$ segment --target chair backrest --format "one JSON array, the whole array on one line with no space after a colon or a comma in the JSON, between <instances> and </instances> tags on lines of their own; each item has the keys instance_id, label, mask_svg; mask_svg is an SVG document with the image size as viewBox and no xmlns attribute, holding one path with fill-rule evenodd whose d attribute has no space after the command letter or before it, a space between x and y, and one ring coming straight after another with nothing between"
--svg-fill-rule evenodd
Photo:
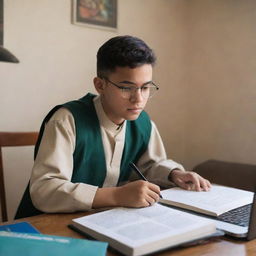
<instances>
[{"instance_id":1,"label":"chair backrest","mask_svg":"<svg viewBox=\"0 0 256 256\"><path fill-rule=\"evenodd\" d=\"M208 160L201 163L193 168L194 171L201 175L205 178L209 180L210 182L233 187L250 191L255 192L256 180L256 165L252 164L238 163L224 161L216 160Z\"/></svg>"},{"instance_id":2,"label":"chair backrest","mask_svg":"<svg viewBox=\"0 0 256 256\"><path fill-rule=\"evenodd\" d=\"M36 143L38 136L38 132L0 132L0 201L1 209L2 221L6 221L8 220L7 213L7 208L6 195L4 177L3 163L2 154L2 148L5 147L27 146L32 146Z\"/></svg>"}]
</instances>

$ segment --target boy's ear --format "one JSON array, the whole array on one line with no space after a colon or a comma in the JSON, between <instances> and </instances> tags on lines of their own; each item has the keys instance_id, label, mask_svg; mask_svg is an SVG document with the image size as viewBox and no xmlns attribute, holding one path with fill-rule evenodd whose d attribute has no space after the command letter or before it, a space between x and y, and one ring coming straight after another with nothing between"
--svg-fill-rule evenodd
<instances>
[{"instance_id":1,"label":"boy's ear","mask_svg":"<svg viewBox=\"0 0 256 256\"><path fill-rule=\"evenodd\" d=\"M102 94L104 90L105 86L104 80L98 77L95 77L93 80L94 85L96 90L99 94Z\"/></svg>"}]
</instances>

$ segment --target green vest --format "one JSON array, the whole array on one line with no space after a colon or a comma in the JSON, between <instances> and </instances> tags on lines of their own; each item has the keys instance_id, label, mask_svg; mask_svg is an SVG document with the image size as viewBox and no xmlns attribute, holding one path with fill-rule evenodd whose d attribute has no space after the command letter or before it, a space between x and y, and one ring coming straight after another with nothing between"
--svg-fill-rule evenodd
<instances>
[{"instance_id":1,"label":"green vest","mask_svg":"<svg viewBox=\"0 0 256 256\"><path fill-rule=\"evenodd\" d=\"M84 183L102 187L106 176L106 168L105 157L99 122L93 102L94 95L88 94L82 98L54 107L45 118L40 129L38 140L36 144L34 157L36 157L43 133L45 125L56 111L60 108L63 107L67 108L72 114L74 118L76 130L76 144L73 156L74 161L73 172L71 182L76 183ZM119 182L127 181L130 175L131 170L129 167L129 162L137 162L142 155L147 150L151 132L151 123L147 114L143 111L136 121L127 121L126 126L125 142L121 162ZM36 215L42 213L33 206L30 196L29 188L27 187L17 211L15 218L19 218Z\"/></svg>"}]
</instances>

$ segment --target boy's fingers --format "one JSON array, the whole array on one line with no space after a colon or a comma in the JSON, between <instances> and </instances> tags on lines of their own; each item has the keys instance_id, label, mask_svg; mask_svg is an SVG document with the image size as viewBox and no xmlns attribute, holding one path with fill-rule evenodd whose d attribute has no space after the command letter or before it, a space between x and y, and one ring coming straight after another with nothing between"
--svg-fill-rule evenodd
<instances>
[{"instance_id":1,"label":"boy's fingers","mask_svg":"<svg viewBox=\"0 0 256 256\"><path fill-rule=\"evenodd\" d=\"M150 206L154 204L155 203L157 202L154 200L155 199L149 196L146 198L146 200L148 204L148 206Z\"/></svg>"},{"instance_id":2,"label":"boy's fingers","mask_svg":"<svg viewBox=\"0 0 256 256\"><path fill-rule=\"evenodd\" d=\"M158 200L159 202L159 194L153 191L149 191L148 196L153 199L154 202L153 203L157 202Z\"/></svg>"},{"instance_id":3,"label":"boy's fingers","mask_svg":"<svg viewBox=\"0 0 256 256\"><path fill-rule=\"evenodd\" d=\"M201 185L202 183L201 187L202 187L204 191L208 191L210 187L209 186L209 182L207 180L203 179L202 178L202 182Z\"/></svg>"},{"instance_id":4,"label":"boy's fingers","mask_svg":"<svg viewBox=\"0 0 256 256\"><path fill-rule=\"evenodd\" d=\"M159 195L160 193L160 187L157 185L149 182L148 185L149 185L149 189L153 191L157 194Z\"/></svg>"},{"instance_id":5,"label":"boy's fingers","mask_svg":"<svg viewBox=\"0 0 256 256\"><path fill-rule=\"evenodd\" d=\"M194 173L191 175L192 189L197 191L201 191L200 180L198 179L200 179L198 175Z\"/></svg>"}]
</instances>

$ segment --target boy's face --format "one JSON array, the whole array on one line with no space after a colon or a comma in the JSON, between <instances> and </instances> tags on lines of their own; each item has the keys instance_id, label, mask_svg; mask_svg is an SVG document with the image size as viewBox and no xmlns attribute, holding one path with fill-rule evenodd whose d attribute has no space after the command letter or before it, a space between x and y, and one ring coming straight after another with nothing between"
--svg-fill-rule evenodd
<instances>
[{"instance_id":1,"label":"boy's face","mask_svg":"<svg viewBox=\"0 0 256 256\"><path fill-rule=\"evenodd\" d=\"M132 93L130 97L124 96L121 89L112 84L113 83L119 86L132 87L132 86L137 88L147 84L152 81L152 65L148 64L143 65L135 68L123 67L118 67L105 79L95 78L94 82L96 89L101 96L102 105L105 112L109 119L116 124L121 124L125 120L136 120L144 108L147 102L148 98L141 95L141 90L136 90Z\"/></svg>"}]
</instances>

